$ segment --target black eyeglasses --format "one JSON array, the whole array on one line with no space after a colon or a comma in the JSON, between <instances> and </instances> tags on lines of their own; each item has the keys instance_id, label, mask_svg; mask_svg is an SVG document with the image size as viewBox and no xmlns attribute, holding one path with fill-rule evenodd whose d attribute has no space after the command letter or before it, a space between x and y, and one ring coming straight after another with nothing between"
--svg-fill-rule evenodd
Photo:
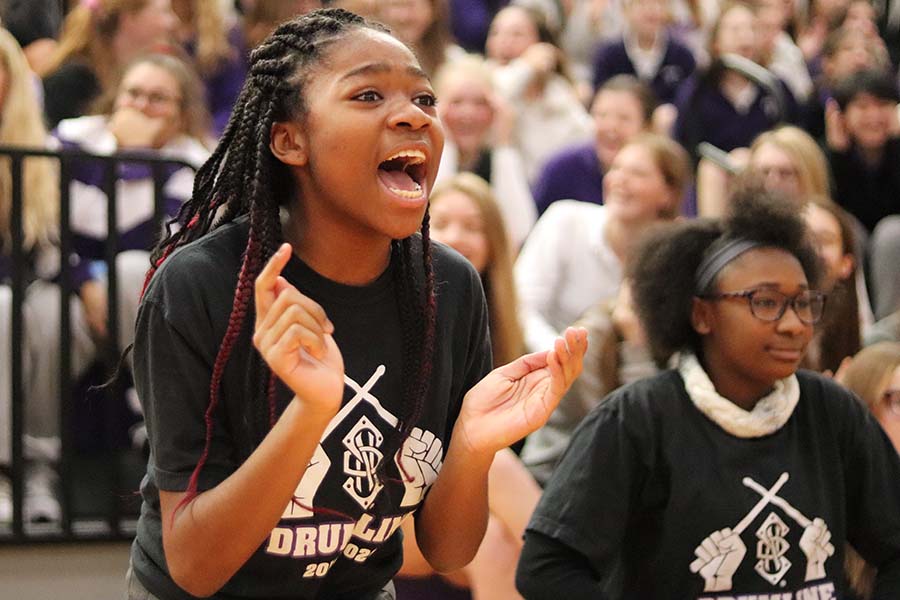
<instances>
[{"instance_id":1,"label":"black eyeglasses","mask_svg":"<svg viewBox=\"0 0 900 600\"><path fill-rule=\"evenodd\" d=\"M900 417L900 389L889 389L884 392L883 397L891 413L896 416Z\"/></svg>"},{"instance_id":2,"label":"black eyeglasses","mask_svg":"<svg viewBox=\"0 0 900 600\"><path fill-rule=\"evenodd\" d=\"M816 324L823 315L826 298L824 293L812 290L805 290L793 296L788 296L774 289L761 288L757 289L704 295L699 297L709 300L716 300L730 298L747 298L752 315L763 321L772 322L780 320L786 312L788 305L792 308L800 321L806 324Z\"/></svg>"}]
</instances>

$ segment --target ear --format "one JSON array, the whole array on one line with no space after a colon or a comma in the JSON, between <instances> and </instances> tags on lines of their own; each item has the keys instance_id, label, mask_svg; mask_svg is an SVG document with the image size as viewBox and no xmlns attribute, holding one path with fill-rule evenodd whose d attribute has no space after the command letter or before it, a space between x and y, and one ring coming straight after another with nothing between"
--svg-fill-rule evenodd
<instances>
[{"instance_id":1,"label":"ear","mask_svg":"<svg viewBox=\"0 0 900 600\"><path fill-rule=\"evenodd\" d=\"M305 166L308 161L307 141L303 132L297 124L291 121L273 123L270 136L270 149L275 157L285 164L296 166Z\"/></svg>"},{"instance_id":2,"label":"ear","mask_svg":"<svg viewBox=\"0 0 900 600\"><path fill-rule=\"evenodd\" d=\"M701 335L706 335L710 333L712 329L712 322L711 305L702 299L694 297L692 300L691 323L694 330Z\"/></svg>"},{"instance_id":3,"label":"ear","mask_svg":"<svg viewBox=\"0 0 900 600\"><path fill-rule=\"evenodd\" d=\"M852 273L856 263L855 258L850 254L844 254L839 263L839 277L842 281L848 279Z\"/></svg>"}]
</instances>

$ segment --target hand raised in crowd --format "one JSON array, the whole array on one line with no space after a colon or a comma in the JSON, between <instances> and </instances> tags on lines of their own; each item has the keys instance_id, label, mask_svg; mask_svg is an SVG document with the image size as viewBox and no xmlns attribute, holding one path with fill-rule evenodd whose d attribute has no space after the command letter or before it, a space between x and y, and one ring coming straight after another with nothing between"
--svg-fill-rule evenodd
<instances>
[{"instance_id":1,"label":"hand raised in crowd","mask_svg":"<svg viewBox=\"0 0 900 600\"><path fill-rule=\"evenodd\" d=\"M256 315L253 338L253 343L275 375L309 408L333 416L341 406L344 383L344 367L342 355L332 335L334 327L319 304L301 293L280 275L293 253L289 244L282 244L263 269L255 282L255 295Z\"/></svg>"},{"instance_id":2,"label":"hand raised in crowd","mask_svg":"<svg viewBox=\"0 0 900 600\"><path fill-rule=\"evenodd\" d=\"M526 49L522 54L521 59L527 62L536 73L541 76L549 75L556 68L559 61L560 49L550 43L542 42L533 44Z\"/></svg>"},{"instance_id":3,"label":"hand raised in crowd","mask_svg":"<svg viewBox=\"0 0 900 600\"><path fill-rule=\"evenodd\" d=\"M850 146L850 138L844 121L844 117L837 103L834 99L829 99L826 104L825 109L826 141L829 148L834 151L839 152L845 152Z\"/></svg>"}]
</instances>

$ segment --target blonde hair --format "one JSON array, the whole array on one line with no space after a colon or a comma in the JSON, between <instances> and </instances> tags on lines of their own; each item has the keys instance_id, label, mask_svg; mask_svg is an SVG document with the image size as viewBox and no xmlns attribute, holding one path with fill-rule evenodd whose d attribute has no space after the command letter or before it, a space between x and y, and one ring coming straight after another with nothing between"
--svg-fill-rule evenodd
<instances>
[{"instance_id":1,"label":"blonde hair","mask_svg":"<svg viewBox=\"0 0 900 600\"><path fill-rule=\"evenodd\" d=\"M892 373L900 366L900 343L887 341L874 344L863 349L854 356L841 382L859 397L859 398L871 411L881 399ZM848 547L845 569L851 587L860 598L867 599L872 595L876 573L876 569L864 561L854 549Z\"/></svg>"},{"instance_id":2,"label":"blonde hair","mask_svg":"<svg viewBox=\"0 0 900 600\"><path fill-rule=\"evenodd\" d=\"M199 72L205 74L214 73L223 62L233 57L235 52L228 39L228 33L221 7L220 2L207 0L190 0L189 4L191 15L190 29L195 33L195 63Z\"/></svg>"},{"instance_id":3,"label":"blonde hair","mask_svg":"<svg viewBox=\"0 0 900 600\"><path fill-rule=\"evenodd\" d=\"M900 364L900 343L894 342L879 342L863 349L855 355L847 370L843 379L843 384L852 391L872 410L881 398L890 377Z\"/></svg>"},{"instance_id":4,"label":"blonde hair","mask_svg":"<svg viewBox=\"0 0 900 600\"><path fill-rule=\"evenodd\" d=\"M96 7L89 7L84 1L73 7L64 20L57 48L39 74L43 77L54 72L67 62L74 58L82 59L93 69L105 89L115 78L117 69L112 48L112 40L118 30L120 15L137 13L145 7L149 0L96 0Z\"/></svg>"},{"instance_id":5,"label":"blonde hair","mask_svg":"<svg viewBox=\"0 0 900 600\"><path fill-rule=\"evenodd\" d=\"M433 76L434 87L439 97L442 94L449 82L456 77L463 77L467 80L474 80L482 84L488 89L493 89L493 81L490 68L483 57L479 54L468 53L455 59L444 63Z\"/></svg>"},{"instance_id":6,"label":"blonde hair","mask_svg":"<svg viewBox=\"0 0 900 600\"><path fill-rule=\"evenodd\" d=\"M45 150L48 137L34 89L35 83L21 48L9 32L0 27L0 65L6 72L8 83L5 97L0 102L2 109L0 116L0 144ZM51 159L30 157L23 161L23 230L26 249L53 238L58 214L59 182L55 164ZM0 241L5 245L11 243L10 218L12 194L12 180L10 159L4 156L0 161Z\"/></svg>"},{"instance_id":7,"label":"blonde hair","mask_svg":"<svg viewBox=\"0 0 900 600\"><path fill-rule=\"evenodd\" d=\"M453 191L461 193L472 199L479 208L484 228L484 235L488 245L488 264L481 275L487 299L494 365L500 365L509 362L522 354L524 350L524 339L518 316L512 266L512 255L504 222L489 184L478 175L463 172L455 175L437 185L429 198L432 205L439 202L442 195Z\"/></svg>"},{"instance_id":8,"label":"blonde hair","mask_svg":"<svg viewBox=\"0 0 900 600\"><path fill-rule=\"evenodd\" d=\"M824 154L814 139L802 129L788 124L762 133L756 137L750 148L752 162L753 155L765 144L770 144L776 147L788 155L797 171L801 197L830 197L829 172L827 162Z\"/></svg>"}]
</instances>

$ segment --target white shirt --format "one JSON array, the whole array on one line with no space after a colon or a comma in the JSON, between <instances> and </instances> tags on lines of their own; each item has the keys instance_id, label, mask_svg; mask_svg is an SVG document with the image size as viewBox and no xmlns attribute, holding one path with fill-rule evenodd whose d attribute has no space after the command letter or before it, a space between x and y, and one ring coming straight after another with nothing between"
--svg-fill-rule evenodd
<instances>
[{"instance_id":1,"label":"white shirt","mask_svg":"<svg viewBox=\"0 0 900 600\"><path fill-rule=\"evenodd\" d=\"M548 78L540 95L532 98L527 93L536 76L535 71L523 60L517 59L505 66L495 66L493 79L497 92L510 103L517 115L514 144L521 153L529 183L533 183L547 159L563 148L592 140L594 136L593 121L587 110L578 98L574 88L564 77L554 73Z\"/></svg>"},{"instance_id":2,"label":"white shirt","mask_svg":"<svg viewBox=\"0 0 900 600\"><path fill-rule=\"evenodd\" d=\"M550 349L556 336L580 317L584 311L599 302L614 298L617 294L623 277L622 264L605 239L606 207L572 200L555 201L540 218L526 241L515 265L514 272L527 345L531 351Z\"/></svg>"}]
</instances>

